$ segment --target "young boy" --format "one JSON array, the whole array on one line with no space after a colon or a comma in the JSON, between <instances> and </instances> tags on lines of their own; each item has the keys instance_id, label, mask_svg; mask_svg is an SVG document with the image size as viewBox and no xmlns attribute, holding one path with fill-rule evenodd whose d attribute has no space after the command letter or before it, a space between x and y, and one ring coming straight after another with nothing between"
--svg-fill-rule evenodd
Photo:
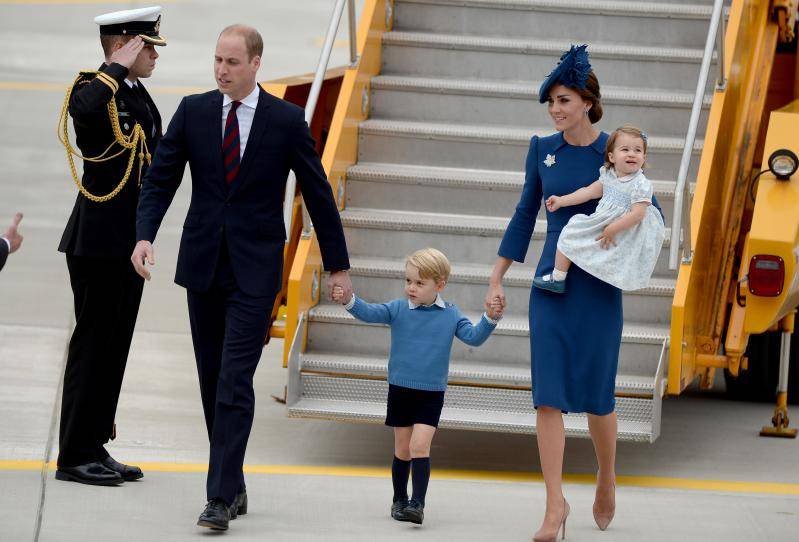
<instances>
[{"instance_id":1,"label":"young boy","mask_svg":"<svg viewBox=\"0 0 799 542\"><path fill-rule=\"evenodd\" d=\"M479 346L487 339L496 326L503 311L499 299L493 302L475 326L452 304L444 301L441 296L450 274L450 265L445 255L436 249L427 248L415 252L406 258L405 283L406 299L398 299L385 303L367 303L353 295L347 300L343 298L343 289L333 288L333 301L343 304L352 315L362 321L387 324L391 326L391 346L388 367L389 386L386 425L394 427L395 449L392 470L394 493L390 516L396 520L422 524L426 490L430 475L430 446L440 418L447 384L451 349L454 336L471 346ZM407 493L407 482L412 470L413 492L409 502Z\"/></svg>"}]
</instances>

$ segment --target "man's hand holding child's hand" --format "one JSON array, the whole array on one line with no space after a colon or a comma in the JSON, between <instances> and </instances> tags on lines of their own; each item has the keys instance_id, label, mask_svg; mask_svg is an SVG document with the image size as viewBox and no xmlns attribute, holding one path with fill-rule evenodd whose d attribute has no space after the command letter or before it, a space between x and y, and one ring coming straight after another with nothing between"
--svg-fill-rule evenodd
<instances>
[{"instance_id":1,"label":"man's hand holding child's hand","mask_svg":"<svg viewBox=\"0 0 799 542\"><path fill-rule=\"evenodd\" d=\"M332 300L336 303L342 304L346 305L351 299L344 299L344 289L340 286L334 286L332 292Z\"/></svg>"},{"instance_id":2,"label":"man's hand holding child's hand","mask_svg":"<svg viewBox=\"0 0 799 542\"><path fill-rule=\"evenodd\" d=\"M501 318L503 314L504 310L502 303L499 297L497 295L491 302L488 307L487 314L492 320L497 320Z\"/></svg>"}]
</instances>

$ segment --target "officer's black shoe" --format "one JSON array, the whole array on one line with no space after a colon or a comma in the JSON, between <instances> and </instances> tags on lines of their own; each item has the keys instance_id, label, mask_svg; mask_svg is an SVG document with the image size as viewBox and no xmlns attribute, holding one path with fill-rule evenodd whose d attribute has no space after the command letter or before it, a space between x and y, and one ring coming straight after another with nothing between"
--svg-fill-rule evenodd
<instances>
[{"instance_id":1,"label":"officer's black shoe","mask_svg":"<svg viewBox=\"0 0 799 542\"><path fill-rule=\"evenodd\" d=\"M396 520L401 521L406 521L404 518L404 509L408 506L409 502L407 498L403 499L398 499L393 502L391 508L391 517Z\"/></svg>"},{"instance_id":2,"label":"officer's black shoe","mask_svg":"<svg viewBox=\"0 0 799 542\"><path fill-rule=\"evenodd\" d=\"M57 480L70 481L91 485L110 486L115 486L123 483L125 481L119 473L109 469L99 462L91 462L85 464L73 467L60 467L56 470L55 477Z\"/></svg>"},{"instance_id":3,"label":"officer's black shoe","mask_svg":"<svg viewBox=\"0 0 799 542\"><path fill-rule=\"evenodd\" d=\"M197 525L215 530L227 530L231 516L230 509L222 500L217 498L208 502L203 512L199 517Z\"/></svg>"},{"instance_id":4,"label":"officer's black shoe","mask_svg":"<svg viewBox=\"0 0 799 542\"><path fill-rule=\"evenodd\" d=\"M247 495L246 490L244 490L238 494L237 494L233 504L230 508L231 512L231 520L235 520L239 515L246 515L248 507L248 499Z\"/></svg>"},{"instance_id":5,"label":"officer's black shoe","mask_svg":"<svg viewBox=\"0 0 799 542\"><path fill-rule=\"evenodd\" d=\"M139 467L126 465L118 462L110 456L108 456L101 461L102 465L111 470L120 474L121 477L126 481L132 481L140 479L143 477L143 473Z\"/></svg>"},{"instance_id":6,"label":"officer's black shoe","mask_svg":"<svg viewBox=\"0 0 799 542\"><path fill-rule=\"evenodd\" d=\"M417 501L412 499L404 510L403 513L403 519L400 521L406 521L421 525L423 523L424 515L424 505Z\"/></svg>"}]
</instances>

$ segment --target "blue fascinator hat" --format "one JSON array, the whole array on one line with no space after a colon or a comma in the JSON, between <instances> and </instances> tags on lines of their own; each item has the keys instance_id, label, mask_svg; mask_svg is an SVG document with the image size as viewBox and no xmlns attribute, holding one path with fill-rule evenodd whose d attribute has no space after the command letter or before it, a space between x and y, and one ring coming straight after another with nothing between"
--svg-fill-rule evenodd
<instances>
[{"instance_id":1,"label":"blue fascinator hat","mask_svg":"<svg viewBox=\"0 0 799 542\"><path fill-rule=\"evenodd\" d=\"M553 86L557 84L561 84L569 88L581 90L585 89L588 76L591 71L591 67L587 50L587 44L577 46L572 45L569 50L561 56L558 64L542 83L539 89L539 102L543 104L548 101L550 91Z\"/></svg>"}]
</instances>

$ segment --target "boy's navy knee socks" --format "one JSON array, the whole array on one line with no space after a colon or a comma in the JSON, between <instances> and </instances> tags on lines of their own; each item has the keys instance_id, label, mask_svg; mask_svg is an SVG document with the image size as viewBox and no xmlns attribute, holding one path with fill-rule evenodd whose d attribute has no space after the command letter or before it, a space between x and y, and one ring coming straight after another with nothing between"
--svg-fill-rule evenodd
<instances>
[{"instance_id":1,"label":"boy's navy knee socks","mask_svg":"<svg viewBox=\"0 0 799 542\"><path fill-rule=\"evenodd\" d=\"M411 461L405 461L394 456L392 466L392 479L394 490L394 495L393 500L395 501L408 499L407 488L408 481L411 469Z\"/></svg>"},{"instance_id":2,"label":"boy's navy knee socks","mask_svg":"<svg viewBox=\"0 0 799 542\"><path fill-rule=\"evenodd\" d=\"M412 495L412 499L424 506L426 493L431 471L429 456L423 458L412 458L412 478L413 482Z\"/></svg>"}]
</instances>

